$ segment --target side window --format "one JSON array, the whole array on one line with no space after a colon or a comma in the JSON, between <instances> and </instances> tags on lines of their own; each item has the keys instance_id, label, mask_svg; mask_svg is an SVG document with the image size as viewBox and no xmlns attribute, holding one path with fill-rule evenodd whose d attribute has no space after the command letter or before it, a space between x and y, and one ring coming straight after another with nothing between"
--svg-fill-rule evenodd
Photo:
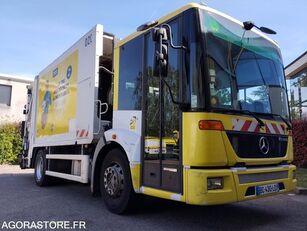
<instances>
[{"instance_id":1,"label":"side window","mask_svg":"<svg viewBox=\"0 0 307 231\"><path fill-rule=\"evenodd\" d=\"M163 143L162 151L163 155L163 159L179 159L179 118L180 114L178 106L174 104L171 100L170 92L164 84L162 88L162 102L160 102L160 95L161 91L159 83L159 76L154 76L154 71L153 71L155 52L154 42L152 40L151 33L145 35L145 74L144 72L145 80L145 115L145 159L159 159L158 152L159 154L159 133L161 132ZM179 102L179 79L181 70L180 69L180 49L174 49L169 46L168 51L168 75L165 79L171 89L175 100ZM172 27L172 37L175 45L181 44L179 33L179 22L178 19L167 23ZM160 109L163 110L163 120L160 121ZM161 122L162 126L162 131L158 130Z\"/></svg>"},{"instance_id":2,"label":"side window","mask_svg":"<svg viewBox=\"0 0 307 231\"><path fill-rule=\"evenodd\" d=\"M189 52L184 52L184 67L182 67L186 70L182 73L187 76L183 79L183 83L184 101L191 103L191 108L205 108L205 78L203 78L204 74L205 76L203 64L204 62L203 58L202 49L200 46L201 42L201 37L199 21L197 16L197 12L194 8L184 12L183 27L183 44L189 48Z\"/></svg>"},{"instance_id":3,"label":"side window","mask_svg":"<svg viewBox=\"0 0 307 231\"><path fill-rule=\"evenodd\" d=\"M159 85L159 77L154 76L154 60L155 56L154 49L155 49L151 34L149 33L145 35L145 71L144 75L146 79L146 91L147 93L145 101L146 114L145 118L146 122L145 129L146 136L151 137L159 137L159 91L160 93Z\"/></svg>"},{"instance_id":4,"label":"side window","mask_svg":"<svg viewBox=\"0 0 307 231\"><path fill-rule=\"evenodd\" d=\"M12 105L11 104L11 98L12 86L8 85L1 85L0 83L0 104L4 104L8 106Z\"/></svg>"},{"instance_id":5,"label":"side window","mask_svg":"<svg viewBox=\"0 0 307 231\"><path fill-rule=\"evenodd\" d=\"M164 123L164 127L163 136L168 138L172 137L172 139L176 141L176 146L180 145L177 141L178 141L179 133L179 116L180 114L178 106L171 101L171 97L168 89L164 86L163 91L164 98L163 96ZM179 101L179 87L180 65L180 49L174 49L169 46L168 63L168 75L165 79L171 88L173 95L175 100ZM168 22L172 29L172 33L173 43L176 45L181 44L179 33L179 23L178 19ZM173 137L178 137L174 139Z\"/></svg>"},{"instance_id":6,"label":"side window","mask_svg":"<svg viewBox=\"0 0 307 231\"><path fill-rule=\"evenodd\" d=\"M141 110L142 78L142 52L143 48L142 37L138 37L125 44L120 47L119 76L119 91L118 110Z\"/></svg>"}]
</instances>

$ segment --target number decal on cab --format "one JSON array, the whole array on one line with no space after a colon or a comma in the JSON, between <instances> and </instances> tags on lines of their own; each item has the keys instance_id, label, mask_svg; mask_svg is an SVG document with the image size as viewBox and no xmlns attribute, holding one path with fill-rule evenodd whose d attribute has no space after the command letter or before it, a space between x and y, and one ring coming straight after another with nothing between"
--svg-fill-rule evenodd
<instances>
[{"instance_id":1,"label":"number decal on cab","mask_svg":"<svg viewBox=\"0 0 307 231\"><path fill-rule=\"evenodd\" d=\"M89 46L92 42L92 34L91 34L85 37L85 47Z\"/></svg>"}]
</instances>

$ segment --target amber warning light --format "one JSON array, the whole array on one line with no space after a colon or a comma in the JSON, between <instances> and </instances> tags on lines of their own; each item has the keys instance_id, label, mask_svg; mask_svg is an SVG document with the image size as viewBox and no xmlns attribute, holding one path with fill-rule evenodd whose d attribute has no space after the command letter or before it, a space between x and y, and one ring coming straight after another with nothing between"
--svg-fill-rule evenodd
<instances>
[{"instance_id":1,"label":"amber warning light","mask_svg":"<svg viewBox=\"0 0 307 231\"><path fill-rule=\"evenodd\" d=\"M200 120L199 123L199 129L202 130L216 130L223 131L224 129L224 127L221 121L217 120Z\"/></svg>"}]
</instances>

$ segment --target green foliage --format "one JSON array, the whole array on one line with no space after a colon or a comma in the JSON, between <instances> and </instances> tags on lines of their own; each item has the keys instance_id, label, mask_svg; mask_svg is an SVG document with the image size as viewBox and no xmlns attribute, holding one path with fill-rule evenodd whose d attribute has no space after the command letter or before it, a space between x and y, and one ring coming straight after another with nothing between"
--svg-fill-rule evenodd
<instances>
[{"instance_id":1,"label":"green foliage","mask_svg":"<svg viewBox=\"0 0 307 231\"><path fill-rule=\"evenodd\" d=\"M0 164L16 164L18 160L18 156L21 152L22 148L22 139L20 133L20 124L14 123L12 124L6 124L0 125Z\"/></svg>"},{"instance_id":2,"label":"green foliage","mask_svg":"<svg viewBox=\"0 0 307 231\"><path fill-rule=\"evenodd\" d=\"M302 187L307 188L307 169L305 168L297 168L297 175L296 173L297 179L297 183L299 187Z\"/></svg>"}]
</instances>

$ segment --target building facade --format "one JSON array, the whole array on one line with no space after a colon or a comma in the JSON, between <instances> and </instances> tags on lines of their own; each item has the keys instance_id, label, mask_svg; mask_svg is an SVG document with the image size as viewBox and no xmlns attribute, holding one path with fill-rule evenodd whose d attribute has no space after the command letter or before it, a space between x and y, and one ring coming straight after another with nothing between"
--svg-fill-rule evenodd
<instances>
[{"instance_id":1,"label":"building facade","mask_svg":"<svg viewBox=\"0 0 307 231\"><path fill-rule=\"evenodd\" d=\"M290 106L290 110L292 119L300 119L307 118L307 51L306 51L292 62L285 67L285 72L287 80L288 86L288 93Z\"/></svg>"},{"instance_id":2,"label":"building facade","mask_svg":"<svg viewBox=\"0 0 307 231\"><path fill-rule=\"evenodd\" d=\"M33 81L29 79L5 74L0 74L0 124L8 123L17 122L24 120L23 110L27 100L27 85L30 85Z\"/></svg>"}]
</instances>

